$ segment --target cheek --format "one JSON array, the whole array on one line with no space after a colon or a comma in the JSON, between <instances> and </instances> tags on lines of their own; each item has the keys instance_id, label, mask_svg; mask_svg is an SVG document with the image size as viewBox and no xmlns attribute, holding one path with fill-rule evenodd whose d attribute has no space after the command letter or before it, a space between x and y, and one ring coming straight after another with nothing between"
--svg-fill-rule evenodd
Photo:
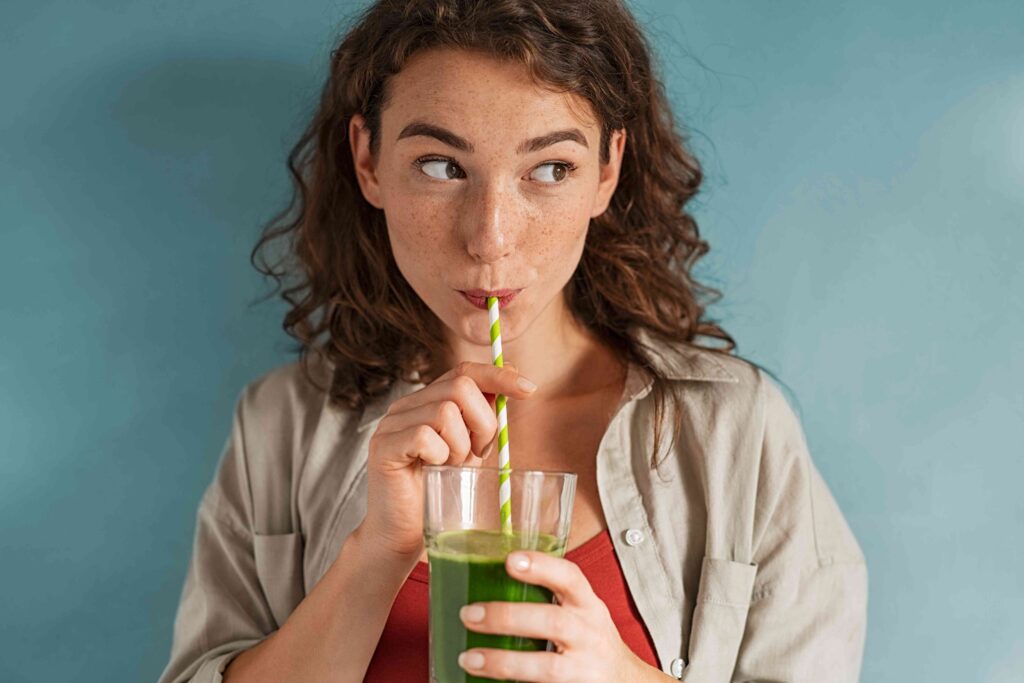
<instances>
[{"instance_id":1,"label":"cheek","mask_svg":"<svg viewBox=\"0 0 1024 683\"><path fill-rule=\"evenodd\" d=\"M443 203L420 198L390 203L385 207L385 216L393 249L397 259L400 254L404 256L414 255L418 258L429 258L434 254L447 249L450 232L451 218L447 206Z\"/></svg>"},{"instance_id":2,"label":"cheek","mask_svg":"<svg viewBox=\"0 0 1024 683\"><path fill-rule=\"evenodd\" d=\"M443 219L421 207L407 205L403 206L385 208L385 215L389 239L396 264L402 275L412 288L427 302L431 299L431 287L438 282L438 274L442 271L444 261L441 247Z\"/></svg>"},{"instance_id":3,"label":"cheek","mask_svg":"<svg viewBox=\"0 0 1024 683\"><path fill-rule=\"evenodd\" d=\"M589 224L589 205L584 197L568 199L563 197L543 207L530 219L534 227L530 239L540 262L555 265L554 270L559 271L566 269L573 270L582 251Z\"/></svg>"},{"instance_id":4,"label":"cheek","mask_svg":"<svg viewBox=\"0 0 1024 683\"><path fill-rule=\"evenodd\" d=\"M412 254L420 258L429 255L428 251L441 248L446 232L446 227L451 225L450 208L447 203L410 185L407 178L398 172L397 162L391 161L381 174L384 197L384 211L393 250L397 260L400 254L406 256ZM429 246L431 250L425 250L424 246Z\"/></svg>"}]
</instances>

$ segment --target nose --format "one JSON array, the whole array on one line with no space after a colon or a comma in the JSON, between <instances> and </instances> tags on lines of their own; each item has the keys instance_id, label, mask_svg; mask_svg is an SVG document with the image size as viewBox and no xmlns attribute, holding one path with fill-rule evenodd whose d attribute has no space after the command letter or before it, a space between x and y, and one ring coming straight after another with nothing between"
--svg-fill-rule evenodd
<instances>
[{"instance_id":1,"label":"nose","mask_svg":"<svg viewBox=\"0 0 1024 683\"><path fill-rule=\"evenodd\" d=\"M513 227L517 220L518 210L516 199L511 192L496 182L479 185L467 195L462 212L463 231L466 250L477 261L488 263L499 261L510 253L513 247Z\"/></svg>"}]
</instances>

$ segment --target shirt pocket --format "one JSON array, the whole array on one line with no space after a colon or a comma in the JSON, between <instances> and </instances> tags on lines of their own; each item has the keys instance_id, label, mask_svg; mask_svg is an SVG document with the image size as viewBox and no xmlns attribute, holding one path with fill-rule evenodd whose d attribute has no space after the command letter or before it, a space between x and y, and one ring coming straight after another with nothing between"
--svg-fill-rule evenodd
<instances>
[{"instance_id":1,"label":"shirt pocket","mask_svg":"<svg viewBox=\"0 0 1024 683\"><path fill-rule=\"evenodd\" d=\"M256 570L259 581L277 626L279 628L303 598L303 572L302 568L303 542L301 532L283 534L254 534L253 539Z\"/></svg>"},{"instance_id":2,"label":"shirt pocket","mask_svg":"<svg viewBox=\"0 0 1024 683\"><path fill-rule=\"evenodd\" d=\"M717 683L730 681L735 665L739 648L744 632L757 565L727 560L704 557L689 639L689 659L682 680L697 680Z\"/></svg>"}]
</instances>

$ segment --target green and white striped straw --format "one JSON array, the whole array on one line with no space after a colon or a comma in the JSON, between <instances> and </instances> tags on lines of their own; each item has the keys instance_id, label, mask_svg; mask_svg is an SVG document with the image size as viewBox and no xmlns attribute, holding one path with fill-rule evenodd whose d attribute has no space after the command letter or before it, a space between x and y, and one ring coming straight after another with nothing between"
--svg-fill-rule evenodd
<instances>
[{"instance_id":1,"label":"green and white striped straw","mask_svg":"<svg viewBox=\"0 0 1024 683\"><path fill-rule=\"evenodd\" d=\"M495 407L499 430L498 436L499 454L499 495L501 530L505 534L512 534L511 515L511 499L510 468L508 437L508 429L506 405L507 401L503 394L497 394ZM490 336L493 364L497 367L503 367L503 361L500 332L499 307L499 301L497 297L487 297L490 326Z\"/></svg>"}]
</instances>

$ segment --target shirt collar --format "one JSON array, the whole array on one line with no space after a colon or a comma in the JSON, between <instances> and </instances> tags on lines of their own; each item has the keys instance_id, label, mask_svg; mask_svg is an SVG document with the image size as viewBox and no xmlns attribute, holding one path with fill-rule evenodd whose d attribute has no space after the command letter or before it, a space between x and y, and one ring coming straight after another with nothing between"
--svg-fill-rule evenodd
<instances>
[{"instance_id":1,"label":"shirt collar","mask_svg":"<svg viewBox=\"0 0 1024 683\"><path fill-rule=\"evenodd\" d=\"M683 342L677 343L666 343L653 336L646 328L636 328L635 337L647 354L651 365L661 376L677 381L738 382L738 378L727 370L722 362L715 357L722 354ZM358 431L362 432L372 424L383 417L392 402L403 396L423 388L425 384L419 381L409 382L400 379L395 381L387 394L367 405L360 419ZM653 383L653 377L649 371L630 366L625 395L631 400L647 395Z\"/></svg>"},{"instance_id":2,"label":"shirt collar","mask_svg":"<svg viewBox=\"0 0 1024 683\"><path fill-rule=\"evenodd\" d=\"M646 351L652 365L660 375L673 380L683 380L719 382L739 382L738 378L729 372L719 358L723 354L708 349L695 346L685 342L667 343L654 336L645 328L637 328L634 334L642 349Z\"/></svg>"}]
</instances>

